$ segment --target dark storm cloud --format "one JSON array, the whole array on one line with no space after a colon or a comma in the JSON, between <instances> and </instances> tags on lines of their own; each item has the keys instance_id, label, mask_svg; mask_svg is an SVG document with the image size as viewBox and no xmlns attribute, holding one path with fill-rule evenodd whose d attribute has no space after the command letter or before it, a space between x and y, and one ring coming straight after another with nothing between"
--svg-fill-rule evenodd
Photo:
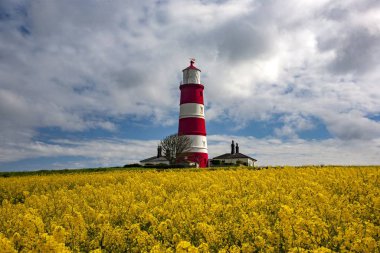
<instances>
[{"instance_id":1,"label":"dark storm cloud","mask_svg":"<svg viewBox=\"0 0 380 253\"><path fill-rule=\"evenodd\" d=\"M329 50L335 53L335 58L328 64L328 69L334 73L339 74L364 74L374 69L379 66L380 44L379 23L379 18L374 17L379 15L378 12L380 7L379 1L368 0L350 3L333 1L322 8L319 14L323 18L329 20L331 29L327 29L326 33L319 34L318 43L318 48L323 51Z\"/></svg>"},{"instance_id":2,"label":"dark storm cloud","mask_svg":"<svg viewBox=\"0 0 380 253\"><path fill-rule=\"evenodd\" d=\"M328 43L329 45L322 45L323 48L334 48L336 53L335 59L330 63L329 68L332 71L336 73L352 73L363 74L379 67L380 47L380 34L374 34L362 27L357 27L359 28L352 29L331 38Z\"/></svg>"},{"instance_id":3,"label":"dark storm cloud","mask_svg":"<svg viewBox=\"0 0 380 253\"><path fill-rule=\"evenodd\" d=\"M216 44L218 49L218 55L221 59L226 58L233 63L239 63L239 62L256 58L260 58L270 53L273 46L273 41L275 37L272 35L269 27L264 28L255 27L248 18L237 20L224 24L222 27L218 28L212 36L216 40Z\"/></svg>"}]
</instances>

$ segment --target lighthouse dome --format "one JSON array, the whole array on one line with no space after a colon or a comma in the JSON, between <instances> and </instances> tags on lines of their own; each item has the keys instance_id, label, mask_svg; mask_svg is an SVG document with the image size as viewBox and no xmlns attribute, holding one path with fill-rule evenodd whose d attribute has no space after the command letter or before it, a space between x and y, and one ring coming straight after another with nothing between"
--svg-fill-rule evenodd
<instances>
[{"instance_id":1,"label":"lighthouse dome","mask_svg":"<svg viewBox=\"0 0 380 253\"><path fill-rule=\"evenodd\" d=\"M190 66L184 69L183 72L183 84L201 84L200 79L200 74L201 70L195 67L194 64L194 60L191 60L190 62Z\"/></svg>"}]
</instances>

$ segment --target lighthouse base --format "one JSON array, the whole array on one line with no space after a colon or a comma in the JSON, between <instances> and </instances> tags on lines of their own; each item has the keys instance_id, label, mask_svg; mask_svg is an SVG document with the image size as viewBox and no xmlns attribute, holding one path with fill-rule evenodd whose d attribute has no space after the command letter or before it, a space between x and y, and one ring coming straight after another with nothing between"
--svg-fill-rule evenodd
<instances>
[{"instance_id":1,"label":"lighthouse base","mask_svg":"<svg viewBox=\"0 0 380 253\"><path fill-rule=\"evenodd\" d=\"M177 159L177 163L182 163L180 162L188 161L197 163L200 168L203 168L208 167L208 155L207 153L195 152L190 152L185 154L184 154L180 157Z\"/></svg>"}]
</instances>

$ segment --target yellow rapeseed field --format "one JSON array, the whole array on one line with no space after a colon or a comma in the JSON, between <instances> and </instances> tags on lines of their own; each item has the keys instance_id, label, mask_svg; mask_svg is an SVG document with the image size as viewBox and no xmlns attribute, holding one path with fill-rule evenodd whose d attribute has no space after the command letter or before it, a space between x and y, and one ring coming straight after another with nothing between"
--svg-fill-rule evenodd
<instances>
[{"instance_id":1,"label":"yellow rapeseed field","mask_svg":"<svg viewBox=\"0 0 380 253\"><path fill-rule=\"evenodd\" d=\"M0 252L211 252L380 252L380 167L313 167L295 168L287 167L262 170L234 169L166 171L120 171L80 173L61 175L31 176L0 178Z\"/></svg>"}]
</instances>

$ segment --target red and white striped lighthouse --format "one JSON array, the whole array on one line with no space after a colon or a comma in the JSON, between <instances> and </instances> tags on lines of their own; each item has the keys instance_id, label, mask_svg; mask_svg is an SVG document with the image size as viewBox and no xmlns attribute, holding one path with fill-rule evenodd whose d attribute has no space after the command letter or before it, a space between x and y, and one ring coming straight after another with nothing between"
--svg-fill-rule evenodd
<instances>
[{"instance_id":1,"label":"red and white striped lighthouse","mask_svg":"<svg viewBox=\"0 0 380 253\"><path fill-rule=\"evenodd\" d=\"M208 154L206 134L203 93L204 87L200 81L200 74L201 70L195 67L194 64L195 60L191 58L190 66L183 70L183 80L180 86L181 93L180 100L180 109L179 122L178 135L187 135L192 141L191 147L187 155L187 160L195 162L199 164L199 167L207 167L208 161Z\"/></svg>"}]
</instances>

